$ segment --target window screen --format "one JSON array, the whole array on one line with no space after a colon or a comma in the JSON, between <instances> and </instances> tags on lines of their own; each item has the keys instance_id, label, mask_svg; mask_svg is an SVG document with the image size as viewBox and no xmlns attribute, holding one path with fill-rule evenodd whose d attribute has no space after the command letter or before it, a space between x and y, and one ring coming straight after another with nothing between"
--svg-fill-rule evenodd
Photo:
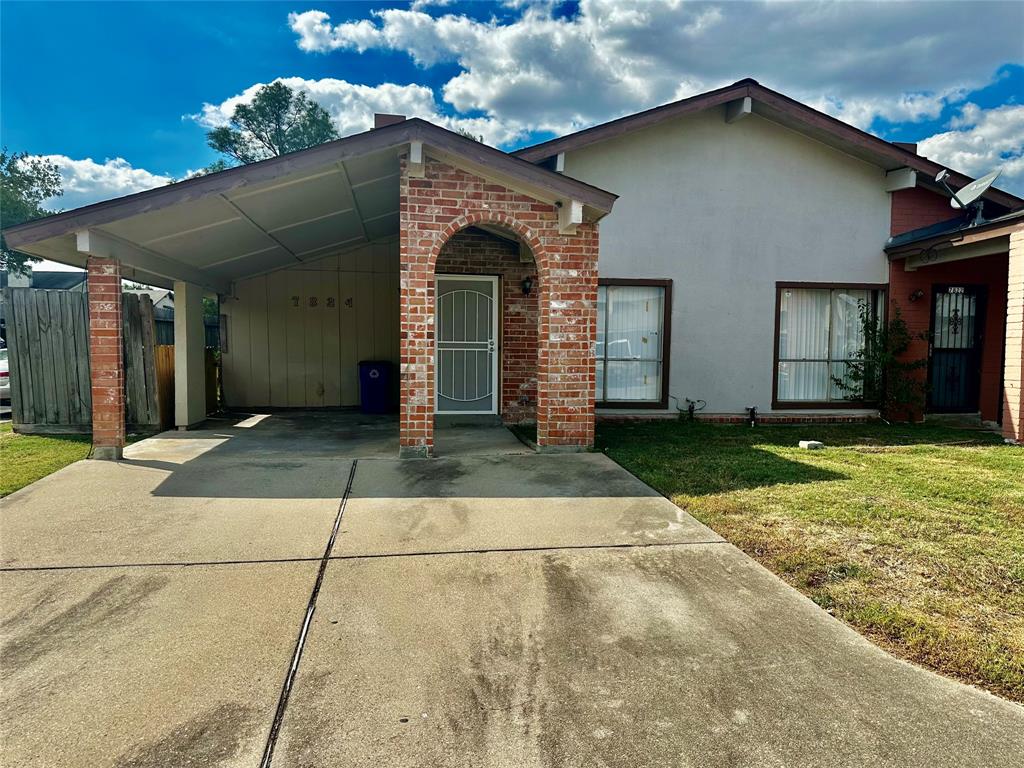
<instances>
[{"instance_id":1,"label":"window screen","mask_svg":"<svg viewBox=\"0 0 1024 768\"><path fill-rule=\"evenodd\" d=\"M778 325L777 400L793 402L828 402L849 400L852 393L836 384L835 379L847 380L848 367L858 356L864 345L864 328L860 307L865 307L874 319L880 315L884 291L869 289L825 288L783 288L780 292L778 307Z\"/></svg>"},{"instance_id":2,"label":"window screen","mask_svg":"<svg viewBox=\"0 0 1024 768\"><path fill-rule=\"evenodd\" d=\"M662 285L622 285L609 284L599 286L598 297L597 369L597 391L596 398L598 402L621 402L658 403L662 400L664 328L666 313L666 288Z\"/></svg>"}]
</instances>

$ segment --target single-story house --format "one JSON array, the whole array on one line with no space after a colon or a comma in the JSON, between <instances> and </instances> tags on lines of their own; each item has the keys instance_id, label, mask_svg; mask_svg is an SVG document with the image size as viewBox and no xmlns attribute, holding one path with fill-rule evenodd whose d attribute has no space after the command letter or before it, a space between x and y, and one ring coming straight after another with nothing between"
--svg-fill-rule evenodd
<instances>
[{"instance_id":1,"label":"single-story house","mask_svg":"<svg viewBox=\"0 0 1024 768\"><path fill-rule=\"evenodd\" d=\"M125 293L148 297L152 303L154 310L170 312L173 317L174 303L174 296L172 291L166 288L146 287L125 287L121 290Z\"/></svg>"},{"instance_id":2,"label":"single-story house","mask_svg":"<svg viewBox=\"0 0 1024 768\"><path fill-rule=\"evenodd\" d=\"M228 404L246 409L358 405L357 363L362 360L390 360L400 368L400 439L402 455L431 455L436 414L498 414L507 422L536 422L540 450L580 450L592 445L595 414L672 414L692 400L708 418L741 419L753 405L762 419L847 419L872 414L872 404L853 402L834 382L862 344L858 307L904 306L907 317L937 334L952 312L946 296L978 296L973 286L984 286L985 298L955 310L969 320L981 364L961 364L962 395L929 403L936 410L959 410L1001 421L1006 436L1023 440L1021 323L1024 315L1024 200L993 187L983 195L986 225L945 229L943 245L901 235L956 216L947 188L934 179L943 168L906 146L875 137L748 80L507 154L419 119L380 115L375 129L292 154L74 210L9 229L8 242L26 252L89 268L96 444L102 454L119 455L123 432L120 358L116 354L119 306L109 300L123 278L174 289L176 299L176 422L185 429L204 418L201 296L216 292L226 324L222 387ZM959 189L973 180L953 171L946 182ZM982 231L1000 232L974 246ZM946 370L933 349L933 369Z\"/></svg>"}]
</instances>

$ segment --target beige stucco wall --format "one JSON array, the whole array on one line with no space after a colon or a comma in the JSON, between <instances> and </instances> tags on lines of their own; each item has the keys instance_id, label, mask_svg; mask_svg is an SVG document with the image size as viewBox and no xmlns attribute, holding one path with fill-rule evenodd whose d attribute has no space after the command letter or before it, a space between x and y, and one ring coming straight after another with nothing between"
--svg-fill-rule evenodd
<instances>
[{"instance_id":1,"label":"beige stucco wall","mask_svg":"<svg viewBox=\"0 0 1024 768\"><path fill-rule=\"evenodd\" d=\"M613 212L600 223L600 276L604 278L666 278L674 280L670 393L676 397L707 400L707 412L738 412L751 404L766 412L771 407L776 281L886 283L887 263L882 247L888 234L890 205L882 170L754 115L730 125L724 122L724 107L679 119L566 154L565 174L620 194Z\"/></svg>"},{"instance_id":2,"label":"beige stucco wall","mask_svg":"<svg viewBox=\"0 0 1024 768\"><path fill-rule=\"evenodd\" d=\"M299 407L354 406L359 404L357 365L360 360L388 360L398 363L398 244L396 239L241 281L235 284L234 296L223 299L221 310L227 317L228 350L223 353L224 394L229 407Z\"/></svg>"}]
</instances>

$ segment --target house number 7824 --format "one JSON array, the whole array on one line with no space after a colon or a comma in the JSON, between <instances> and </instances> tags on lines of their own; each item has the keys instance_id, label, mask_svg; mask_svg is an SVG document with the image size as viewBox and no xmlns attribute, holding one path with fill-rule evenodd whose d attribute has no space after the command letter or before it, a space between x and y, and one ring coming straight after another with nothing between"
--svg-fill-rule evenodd
<instances>
[{"instance_id":1,"label":"house number 7824","mask_svg":"<svg viewBox=\"0 0 1024 768\"><path fill-rule=\"evenodd\" d=\"M313 308L319 306L320 302L319 297L315 296L308 296L308 307ZM303 305L300 295L294 295L290 297L292 306L297 308ZM327 307L332 308L336 306L336 301L335 297L326 297L325 302Z\"/></svg>"}]
</instances>

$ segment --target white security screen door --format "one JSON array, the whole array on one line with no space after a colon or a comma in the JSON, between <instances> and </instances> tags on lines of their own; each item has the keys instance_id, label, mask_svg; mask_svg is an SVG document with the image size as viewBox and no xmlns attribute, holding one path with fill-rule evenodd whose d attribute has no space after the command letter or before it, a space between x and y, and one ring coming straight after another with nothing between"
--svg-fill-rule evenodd
<instances>
[{"instance_id":1,"label":"white security screen door","mask_svg":"<svg viewBox=\"0 0 1024 768\"><path fill-rule=\"evenodd\" d=\"M497 277L459 276L438 276L436 284L436 413L497 414L498 362L496 347L498 319Z\"/></svg>"}]
</instances>

